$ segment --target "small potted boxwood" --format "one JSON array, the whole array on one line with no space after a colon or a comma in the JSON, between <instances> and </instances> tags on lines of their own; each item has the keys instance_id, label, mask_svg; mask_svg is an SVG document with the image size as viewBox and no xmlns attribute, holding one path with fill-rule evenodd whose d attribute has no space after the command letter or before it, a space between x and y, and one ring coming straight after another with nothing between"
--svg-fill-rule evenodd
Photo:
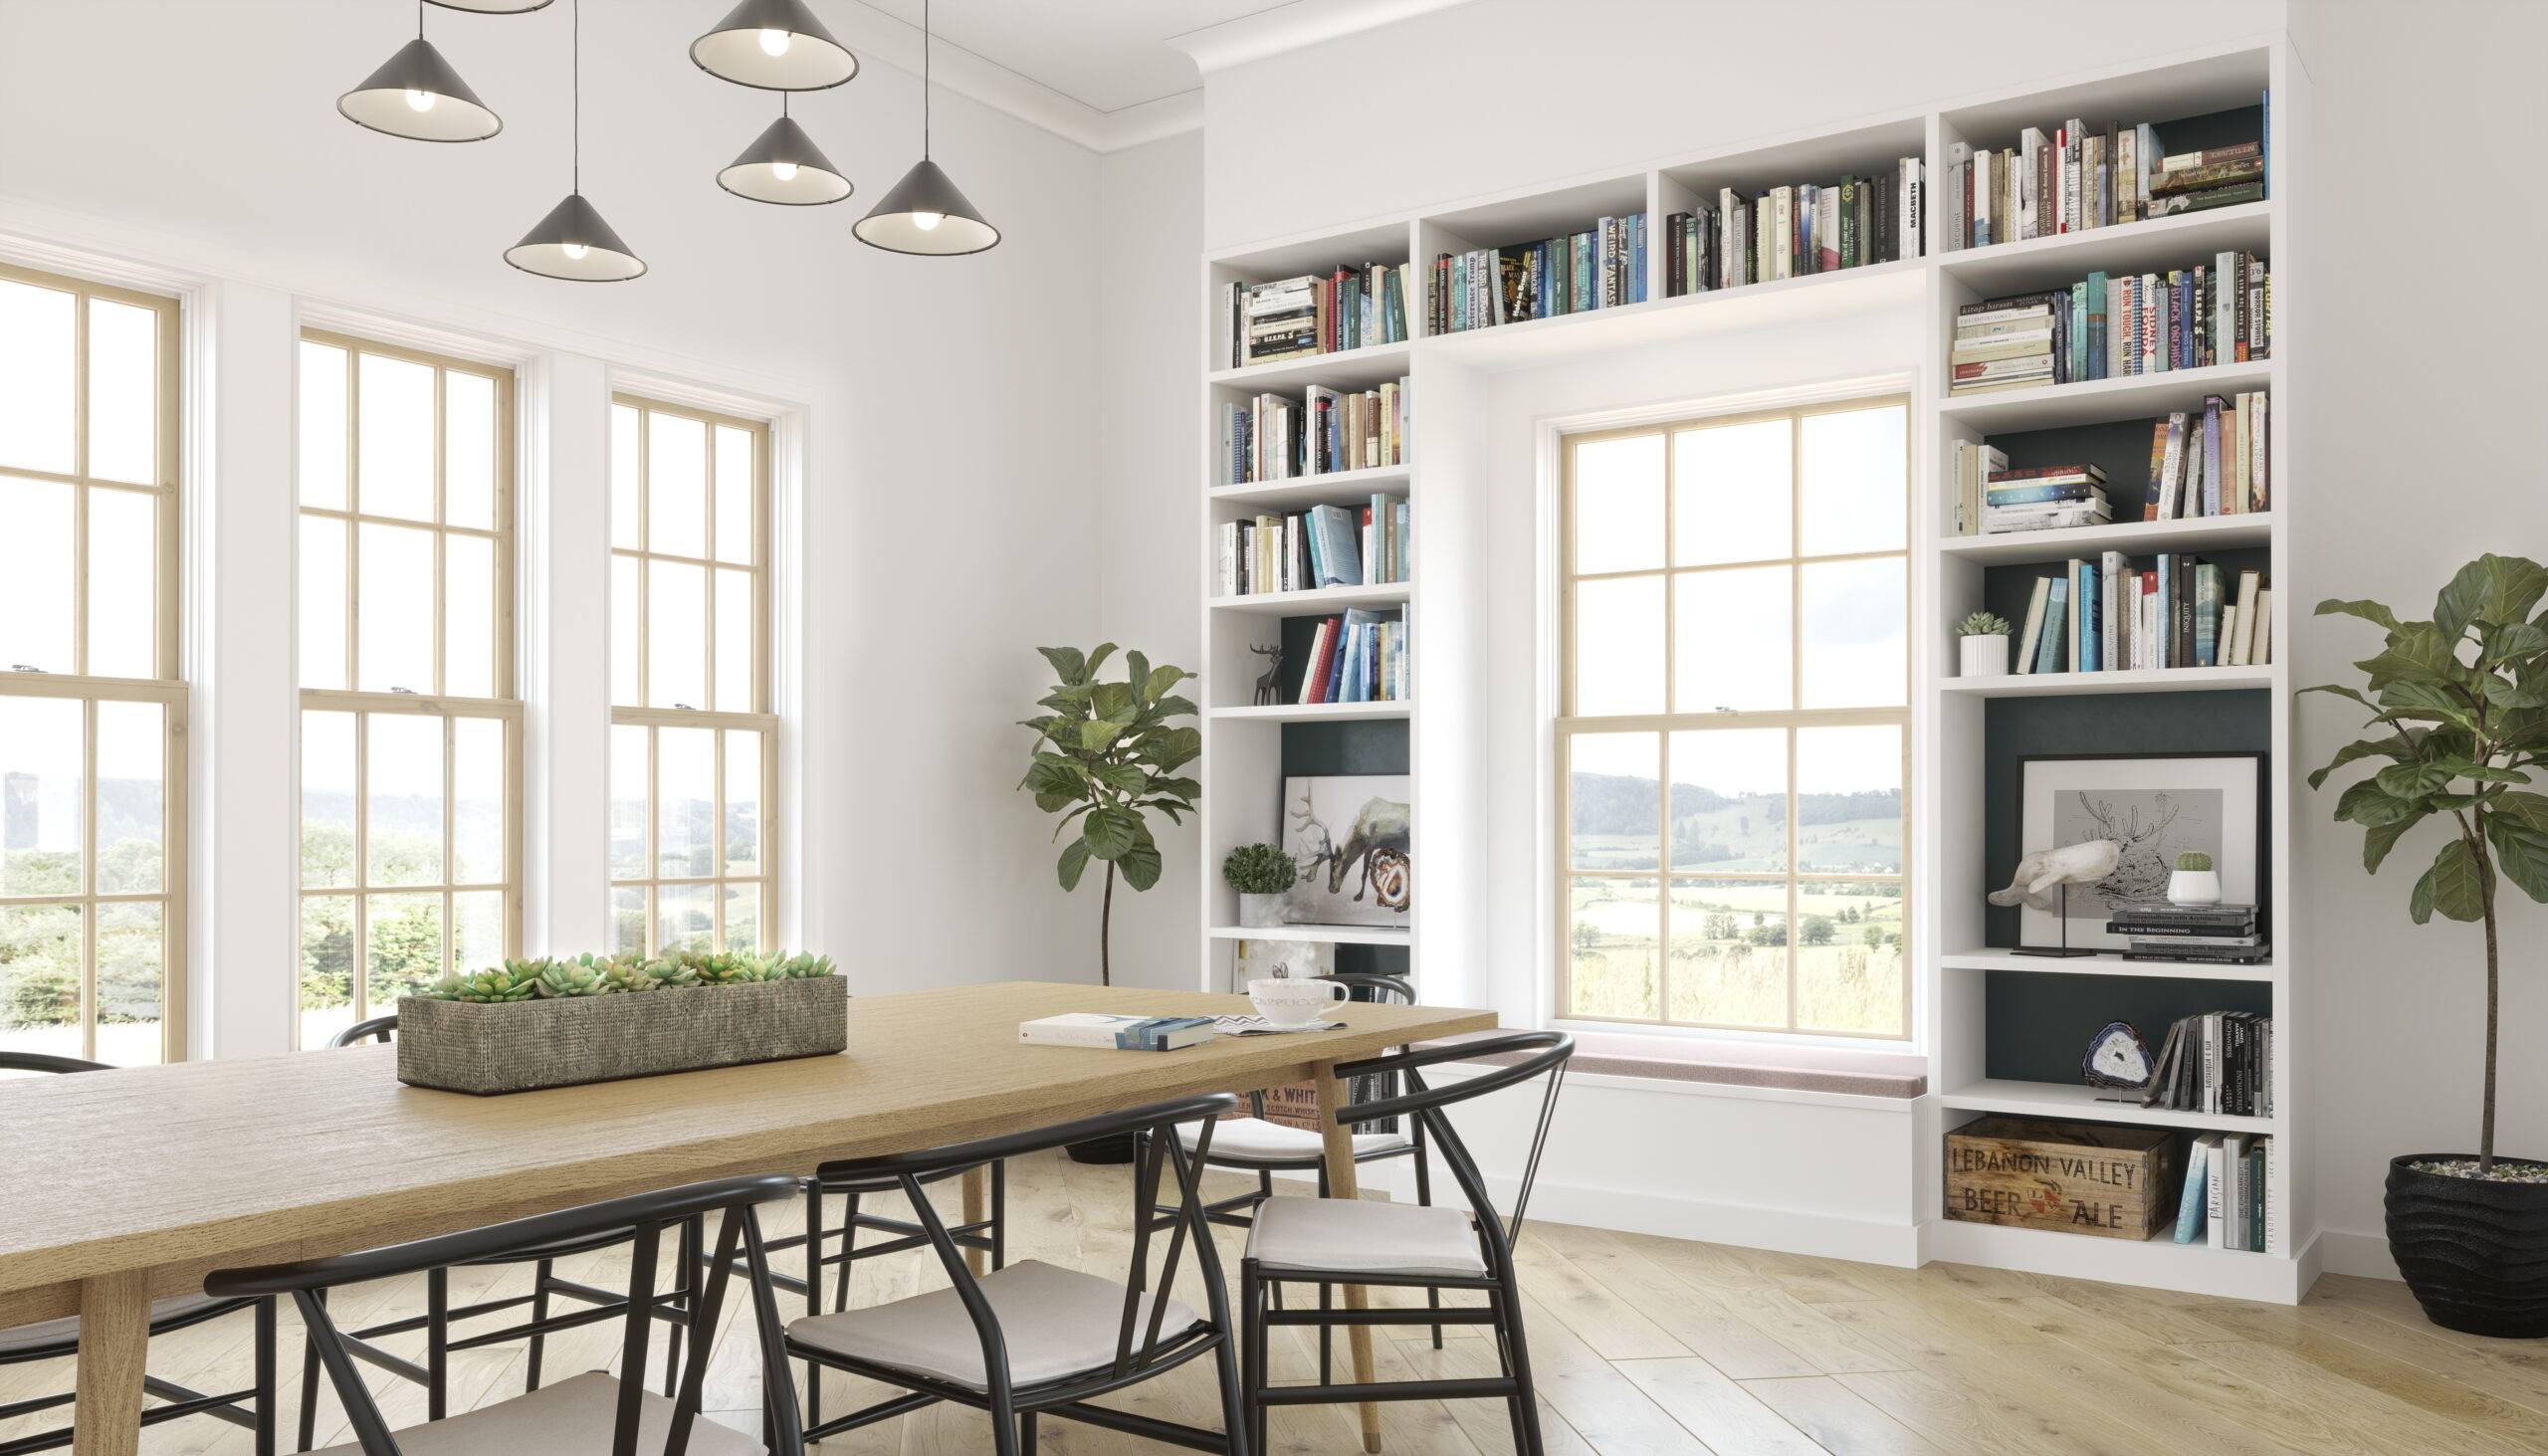
<instances>
[{"instance_id":1,"label":"small potted boxwood","mask_svg":"<svg viewBox=\"0 0 2548 1456\"><path fill-rule=\"evenodd\" d=\"M2355 664L2368 678L2363 689L2330 684L2303 690L2345 697L2373 713L2371 735L2346 744L2309 778L2314 789L2345 765L2367 760L2378 770L2345 786L2333 813L2365 831L2365 868L2375 874L2407 835L2433 821L2446 831L2409 897L2411 917L2421 926L2434 916L2482 926L2485 999L2481 1116L2475 1152L2419 1152L2392 1158L2386 1183L2386 1231L2393 1259L2430 1320L2448 1329L2498 1338L2548 1338L2548 1162L2496 1155L2495 1143L2500 1002L2498 913L2506 882L2536 902L2548 903L2548 796L2533 790L2535 768L2548 763L2548 612L2536 612L2548 588L2548 569L2531 560L2487 554L2461 568L2437 598L2432 621L2403 621L2376 600L2323 600L2316 613L2355 616L2385 629L2384 651Z\"/></svg>"},{"instance_id":2,"label":"small potted boxwood","mask_svg":"<svg viewBox=\"0 0 2548 1456\"><path fill-rule=\"evenodd\" d=\"M1269 928L1284 925L1283 902L1288 892L1298 883L1299 871L1295 858L1279 846L1267 842L1239 846L1224 859L1223 872L1225 880L1238 894L1240 905L1239 926L1246 928Z\"/></svg>"},{"instance_id":3,"label":"small potted boxwood","mask_svg":"<svg viewBox=\"0 0 2548 1456\"><path fill-rule=\"evenodd\" d=\"M1960 641L1959 675L1968 678L2009 674L2012 626L2007 619L1986 611L1977 611L1963 619L1955 628Z\"/></svg>"}]
</instances>

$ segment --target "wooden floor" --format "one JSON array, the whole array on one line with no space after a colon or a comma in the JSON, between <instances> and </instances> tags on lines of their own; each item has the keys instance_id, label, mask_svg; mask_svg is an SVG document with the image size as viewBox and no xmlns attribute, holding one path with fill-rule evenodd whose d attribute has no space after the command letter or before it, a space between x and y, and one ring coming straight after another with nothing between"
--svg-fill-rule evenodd
<instances>
[{"instance_id":1,"label":"wooden floor","mask_svg":"<svg viewBox=\"0 0 2548 1456\"><path fill-rule=\"evenodd\" d=\"M2427 1325L2399 1284L2331 1276L2296 1310L1946 1265L1906 1271L1534 1222L1522 1242L1528 1332L1549 1451L1623 1456L1908 1453L2417 1453L2548 1452L2548 1346L2463 1337ZM1054 1157L1022 1160L1010 1170L1011 1258L1034 1257L1121 1276L1131 1243L1129 1182L1124 1169L1082 1167ZM1500 1405L1410 1402L1383 1407L1386 1450L1413 1456L1479 1456L1513 1449ZM243 1316L153 1342L152 1372L206 1389L245 1383L251 1333ZM989 1450L982 1416L941 1407L822 1443L821 1453L975 1453ZM1380 1342L1381 1378L1494 1374L1492 1339L1453 1330L1438 1352L1420 1328ZM731 1424L754 1428L759 1389L730 1304L706 1404ZM1360 1449L1350 1408L1300 1407L1273 1412L1276 1453L1335 1453ZM1217 1424L1206 1360L1111 1400L1198 1424ZM493 1349L454 1355L454 1403L468 1406L518 1391L524 1372L520 1350ZM944 1282L926 1255L861 1263L852 1299L874 1303ZM247 1432L197 1416L146 1433L144 1452L250 1452ZM551 1341L546 1367L553 1375L613 1363L619 1327L605 1324ZM340 1291L336 1307L356 1322L421 1308L420 1280ZM1048 1420L1046 1454L1164 1450L1092 1428ZM0 1400L68 1384L68 1362L0 1368ZM1273 1352L1278 1383L1314 1374L1314 1341L1289 1329ZM372 1372L393 1427L423 1418L419 1388ZM459 1271L456 1303L523 1281L521 1271ZM604 1254L559 1273L609 1285L625 1265ZM877 1392L827 1378L824 1405L834 1415ZM321 1399L320 1444L349 1439L330 1394ZM300 1361L286 1359L286 1409L293 1409ZM795 1213L772 1210L772 1232L794 1229ZM38 1428L0 1421L0 1441ZM297 1335L287 1313L285 1349L297 1356ZM1240 1233L1223 1244L1234 1274Z\"/></svg>"}]
</instances>

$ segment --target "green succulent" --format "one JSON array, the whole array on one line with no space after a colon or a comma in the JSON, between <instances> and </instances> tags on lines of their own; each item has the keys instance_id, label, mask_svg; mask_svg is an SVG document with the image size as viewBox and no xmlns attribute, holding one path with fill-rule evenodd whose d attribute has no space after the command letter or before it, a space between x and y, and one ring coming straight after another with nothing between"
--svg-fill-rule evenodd
<instances>
[{"instance_id":1,"label":"green succulent","mask_svg":"<svg viewBox=\"0 0 2548 1456\"><path fill-rule=\"evenodd\" d=\"M1977 611L1962 619L1955 630L1959 636L2009 635L2012 631L2011 623L2005 618L1987 611Z\"/></svg>"},{"instance_id":2,"label":"green succulent","mask_svg":"<svg viewBox=\"0 0 2548 1456\"><path fill-rule=\"evenodd\" d=\"M532 998L538 989L538 975L530 962L508 961L505 965L467 974L447 970L428 986L418 988L416 994L427 998L474 1003L516 1002Z\"/></svg>"},{"instance_id":3,"label":"green succulent","mask_svg":"<svg viewBox=\"0 0 2548 1456\"><path fill-rule=\"evenodd\" d=\"M2196 873L2212 871L2216 865L2211 854L2198 851L2185 851L2177 855L2174 868L2181 872Z\"/></svg>"},{"instance_id":4,"label":"green succulent","mask_svg":"<svg viewBox=\"0 0 2548 1456\"><path fill-rule=\"evenodd\" d=\"M776 951L767 956L772 968L772 978L786 978L807 979L829 976L837 973L837 966L829 957L810 952L802 952L791 955L784 951Z\"/></svg>"},{"instance_id":5,"label":"green succulent","mask_svg":"<svg viewBox=\"0 0 2548 1456\"><path fill-rule=\"evenodd\" d=\"M611 984L605 975L587 963L576 960L542 962L535 982L538 995L545 998L586 997L610 993L620 988Z\"/></svg>"}]
</instances>

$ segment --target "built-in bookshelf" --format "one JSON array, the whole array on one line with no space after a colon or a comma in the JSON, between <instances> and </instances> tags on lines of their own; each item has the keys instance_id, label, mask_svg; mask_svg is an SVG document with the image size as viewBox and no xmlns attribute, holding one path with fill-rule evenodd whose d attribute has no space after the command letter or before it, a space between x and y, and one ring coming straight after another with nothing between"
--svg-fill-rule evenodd
<instances>
[{"instance_id":1,"label":"built-in bookshelf","mask_svg":"<svg viewBox=\"0 0 2548 1456\"><path fill-rule=\"evenodd\" d=\"M1427 1000L1486 1002L1470 923L1481 896L1526 892L1486 882L1470 808L1481 792L1476 718L1492 644L1476 628L1481 600L1515 585L1477 580L1477 521L1457 508L1488 432L1479 382L1503 370L1658 343L1690 346L1805 322L1916 312L1927 349L1914 393L1913 904L1919 1042L1931 1069L1915 1135L1925 1257L2285 1302L2303 1293L2317 1269L2303 1148L2304 1015L2306 929L2290 912L2293 772L2285 644L2298 586L2289 572L2291 523L2307 504L2307 461L2293 453L2291 361L2307 334L2307 306L2283 272L2307 93L2285 39L2275 35L1869 119L1829 135L1788 136L1209 254L1203 261L1199 571L1204 638L1200 983L1228 987L1242 931L1218 865L1237 844L1282 837L1282 776L1309 761L1402 764L1411 782L1414 905L1405 927L1290 927L1273 936L1329 940L1409 970ZM2078 698L2118 733L2138 723L2225 723L2272 764L2264 830L2271 870L2260 887L2275 951L2268 964L2231 965L2020 956L1992 928L1983 897L2008 875L1986 850L2005 772L1994 729L2038 722ZM2082 1237L1944 1219L1942 1143L1946 1131L1988 1113L2270 1136L2272 1213L2285 1233L2281 1255ZM2254 665L1957 678L1952 624L1991 603L1992 584L2110 552L2221 557L2258 569L2271 584L2272 660ZM1961 307L2088 278L2163 272L2229 252L2275 264L2269 357L1954 396L1947 367ZM2269 395L2273 495L2264 512L2103 524L1979 536L1955 531L1951 448L2018 435L2045 445L2148 422L2256 391ZM2093 127L2152 125L2169 150L2267 141L2271 195L2095 229L1949 250L1935 191L1955 157L2072 119ZM2104 1101L2084 1085L1993 1064L1992 1014L2017 988L2091 1008L2110 986L2146 1001L2154 1051L2172 1017L2224 1006L2273 1017L2274 1115L2242 1119ZM1920 160L1922 243L1916 255L1732 287L1670 293L1669 218L1774 187L1900 173L1901 158ZM1643 300L1443 333L1429 300L1439 258L1583 234L1597 218L1644 217ZM1220 592L1221 526L1234 520L1370 502L1377 493L1405 499L1411 539L1402 582L1233 596ZM1232 403L1262 393L1352 392L1404 381L1403 459L1332 475L1232 484L1220 427ZM1379 262L1409 283L1408 339L1232 369L1226 303L1231 285L1324 276ZM1349 607L1398 612L1411 670L1403 702L1255 704L1264 650Z\"/></svg>"}]
</instances>

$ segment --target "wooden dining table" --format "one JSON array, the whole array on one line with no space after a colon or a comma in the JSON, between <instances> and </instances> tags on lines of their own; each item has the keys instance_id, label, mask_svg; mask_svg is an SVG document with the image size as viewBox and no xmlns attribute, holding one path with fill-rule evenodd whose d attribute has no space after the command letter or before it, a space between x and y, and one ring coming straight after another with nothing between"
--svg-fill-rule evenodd
<instances>
[{"instance_id":1,"label":"wooden dining table","mask_svg":"<svg viewBox=\"0 0 2548 1456\"><path fill-rule=\"evenodd\" d=\"M1313 1083L1323 1115L1344 1101L1335 1066L1408 1043L1494 1028L1492 1011L1351 1002L1333 1009L1341 1029L1236 1038L1166 1054L1021 1045L1019 1022L1072 1010L1167 1015L1247 1014L1242 996L1020 981L851 999L844 1054L488 1098L411 1088L395 1081L395 1048L379 1045L0 1082L0 1329L77 1313L81 1318L74 1456L132 1456L137 1449L150 1301L197 1290L209 1270L342 1253L722 1175L772 1170L803 1173L827 1159L933 1147L1197 1093ZM1358 1196L1349 1132L1324 1117L1326 1170L1333 1196ZM1373 1380L1370 1330L1349 1330L1357 1382ZM1380 1451L1378 1407L1362 1406L1365 1449Z\"/></svg>"}]
</instances>

